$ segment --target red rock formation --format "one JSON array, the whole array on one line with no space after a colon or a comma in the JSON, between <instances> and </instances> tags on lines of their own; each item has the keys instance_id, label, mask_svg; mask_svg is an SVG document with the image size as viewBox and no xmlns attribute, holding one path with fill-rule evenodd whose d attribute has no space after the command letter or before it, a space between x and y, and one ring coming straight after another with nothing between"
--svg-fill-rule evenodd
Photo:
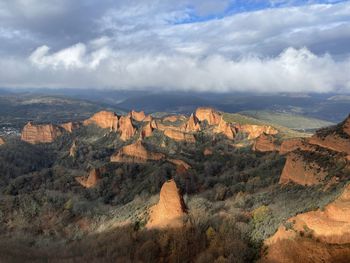
<instances>
[{"instance_id":1,"label":"red rock formation","mask_svg":"<svg viewBox=\"0 0 350 263\"><path fill-rule=\"evenodd\" d=\"M274 128L272 126L262 125L238 125L238 129L243 132L248 134L248 139L254 139L258 137L264 133L270 135L274 135L278 133L278 131Z\"/></svg>"},{"instance_id":2,"label":"red rock formation","mask_svg":"<svg viewBox=\"0 0 350 263\"><path fill-rule=\"evenodd\" d=\"M285 140L281 143L279 153L283 155L298 149L306 150L307 148L307 144L305 143L305 139L301 138L295 138L291 139Z\"/></svg>"},{"instance_id":3,"label":"red rock formation","mask_svg":"<svg viewBox=\"0 0 350 263\"><path fill-rule=\"evenodd\" d=\"M278 151L279 149L279 148L276 144L276 138L272 136L264 133L258 137L254 142L253 147L252 146L253 151L266 152Z\"/></svg>"},{"instance_id":4,"label":"red rock formation","mask_svg":"<svg viewBox=\"0 0 350 263\"><path fill-rule=\"evenodd\" d=\"M203 152L203 154L206 156L214 154L213 153L213 151L211 149L207 148L205 148Z\"/></svg>"},{"instance_id":5,"label":"red rock formation","mask_svg":"<svg viewBox=\"0 0 350 263\"><path fill-rule=\"evenodd\" d=\"M268 248L266 257L261 260L263 262L281 262L281 258L285 263L300 262L349 262L340 260L350 259L350 185L348 185L341 196L325 207L324 211L318 210L300 214L288 220L289 224L293 226L287 229L285 226L280 226L277 232L270 238L265 241L265 244Z\"/></svg>"},{"instance_id":6,"label":"red rock formation","mask_svg":"<svg viewBox=\"0 0 350 263\"><path fill-rule=\"evenodd\" d=\"M95 124L101 128L105 129L109 129L111 131L116 131L118 128L118 116L113 112L106 111L102 111L95 114L90 118L84 121L83 124L83 125L87 126L85 125Z\"/></svg>"},{"instance_id":7,"label":"red rock formation","mask_svg":"<svg viewBox=\"0 0 350 263\"><path fill-rule=\"evenodd\" d=\"M155 161L161 160L165 157L164 154L160 153L156 153L150 152L144 147L142 142L141 141L137 141L136 143L128 145L123 147L115 154L111 156L111 162L115 162L134 163L144 163L150 160Z\"/></svg>"},{"instance_id":8,"label":"red rock formation","mask_svg":"<svg viewBox=\"0 0 350 263\"><path fill-rule=\"evenodd\" d=\"M154 128L153 128L151 120L150 122L147 122L145 126L143 126L141 133L142 139L144 139L144 138L152 136Z\"/></svg>"},{"instance_id":9,"label":"red rock formation","mask_svg":"<svg viewBox=\"0 0 350 263\"><path fill-rule=\"evenodd\" d=\"M140 121L138 122L144 121L144 120L146 117L145 113L143 111L137 112L133 110L130 112L130 116L136 121Z\"/></svg>"},{"instance_id":10,"label":"red rock formation","mask_svg":"<svg viewBox=\"0 0 350 263\"><path fill-rule=\"evenodd\" d=\"M143 120L143 122L151 122L152 120L152 116L151 115L147 115Z\"/></svg>"},{"instance_id":11,"label":"red rock formation","mask_svg":"<svg viewBox=\"0 0 350 263\"><path fill-rule=\"evenodd\" d=\"M164 120L161 121L167 122L165 121L169 122L173 122L182 121L186 119L187 118L183 115L171 115L173 116L168 116L162 119Z\"/></svg>"},{"instance_id":12,"label":"red rock formation","mask_svg":"<svg viewBox=\"0 0 350 263\"><path fill-rule=\"evenodd\" d=\"M180 174L181 175L186 173L191 167L190 165L183 161L178 159L169 159L168 161L176 166L177 169L176 170L177 174Z\"/></svg>"},{"instance_id":13,"label":"red rock formation","mask_svg":"<svg viewBox=\"0 0 350 263\"><path fill-rule=\"evenodd\" d=\"M212 108L206 107L201 107L196 109L195 115L200 122L207 121L209 125L217 125L219 124L221 119L221 115L216 111Z\"/></svg>"},{"instance_id":14,"label":"red rock formation","mask_svg":"<svg viewBox=\"0 0 350 263\"><path fill-rule=\"evenodd\" d=\"M164 135L176 141L185 141L190 143L194 143L195 142L195 138L194 135L186 133L172 129L165 129L164 131Z\"/></svg>"},{"instance_id":15,"label":"red rock formation","mask_svg":"<svg viewBox=\"0 0 350 263\"><path fill-rule=\"evenodd\" d=\"M130 116L121 116L119 119L118 128L119 133L120 131L120 136L121 140L125 141L128 140L134 136L136 132L136 130L134 127Z\"/></svg>"},{"instance_id":16,"label":"red rock formation","mask_svg":"<svg viewBox=\"0 0 350 263\"><path fill-rule=\"evenodd\" d=\"M77 149L76 142L74 139L72 146L70 147L69 154L70 157L75 158L77 153Z\"/></svg>"},{"instance_id":17,"label":"red rock formation","mask_svg":"<svg viewBox=\"0 0 350 263\"><path fill-rule=\"evenodd\" d=\"M0 137L0 146L5 144L5 140L4 142L3 138Z\"/></svg>"},{"instance_id":18,"label":"red rock formation","mask_svg":"<svg viewBox=\"0 0 350 263\"><path fill-rule=\"evenodd\" d=\"M308 186L317 184L321 182L327 175L325 171L316 163L307 161L303 158L302 153L292 152L287 155L287 159L280 178L279 183L282 184L286 184L291 182L302 185L308 185Z\"/></svg>"},{"instance_id":19,"label":"red rock formation","mask_svg":"<svg viewBox=\"0 0 350 263\"><path fill-rule=\"evenodd\" d=\"M191 115L186 123L183 125L182 130L182 131L187 132L197 132L201 130L200 123L199 125L199 121L192 113Z\"/></svg>"},{"instance_id":20,"label":"red rock formation","mask_svg":"<svg viewBox=\"0 0 350 263\"><path fill-rule=\"evenodd\" d=\"M184 226L183 219L186 214L186 210L184 202L182 197L178 189L174 180L171 180L164 183L161 189L160 194L160 199L157 205L153 206L150 210L150 218L146 226L148 228L178 228Z\"/></svg>"},{"instance_id":21,"label":"red rock formation","mask_svg":"<svg viewBox=\"0 0 350 263\"><path fill-rule=\"evenodd\" d=\"M87 188L91 188L95 187L100 180L101 178L101 173L100 169L92 169L89 174L88 177L83 176L79 177L76 177L76 181L84 187Z\"/></svg>"},{"instance_id":22,"label":"red rock formation","mask_svg":"<svg viewBox=\"0 0 350 263\"><path fill-rule=\"evenodd\" d=\"M23 127L21 138L22 140L32 144L41 143L49 143L53 142L56 138L62 134L62 130L58 127L51 124L41 125L34 125L30 122Z\"/></svg>"},{"instance_id":23,"label":"red rock formation","mask_svg":"<svg viewBox=\"0 0 350 263\"><path fill-rule=\"evenodd\" d=\"M67 123L61 124L60 126L65 130L70 133L72 133L72 131L78 128L79 128L79 124L77 123L69 122Z\"/></svg>"},{"instance_id":24,"label":"red rock formation","mask_svg":"<svg viewBox=\"0 0 350 263\"><path fill-rule=\"evenodd\" d=\"M228 138L232 140L235 138L236 132L234 128L221 117L219 124L214 129L214 133L226 135L225 136Z\"/></svg>"}]
</instances>

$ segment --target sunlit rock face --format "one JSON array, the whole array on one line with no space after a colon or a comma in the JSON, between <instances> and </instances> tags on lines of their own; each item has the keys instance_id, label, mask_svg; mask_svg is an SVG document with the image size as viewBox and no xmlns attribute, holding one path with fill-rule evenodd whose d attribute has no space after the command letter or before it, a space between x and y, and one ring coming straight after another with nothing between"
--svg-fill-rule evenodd
<instances>
[{"instance_id":1,"label":"sunlit rock face","mask_svg":"<svg viewBox=\"0 0 350 263\"><path fill-rule=\"evenodd\" d=\"M337 199L329 204L322 210L312 211L300 214L288 220L288 228L284 225L280 226L277 232L271 237L264 242L267 247L267 255L262 258L261 262L284 262L288 263L297 262L349 262L350 256L350 185L348 185Z\"/></svg>"},{"instance_id":2,"label":"sunlit rock face","mask_svg":"<svg viewBox=\"0 0 350 263\"><path fill-rule=\"evenodd\" d=\"M183 121L187 118L183 115L173 115L165 117L161 120L164 122L172 122Z\"/></svg>"},{"instance_id":3,"label":"sunlit rock face","mask_svg":"<svg viewBox=\"0 0 350 263\"><path fill-rule=\"evenodd\" d=\"M60 126L66 131L70 133L74 132L72 131L79 128L79 124L77 123L69 122L67 123L61 124Z\"/></svg>"},{"instance_id":4,"label":"sunlit rock face","mask_svg":"<svg viewBox=\"0 0 350 263\"><path fill-rule=\"evenodd\" d=\"M131 118L135 120L135 121L139 121L140 122L145 120L146 116L144 112L144 111L137 112L137 111L132 110L130 113Z\"/></svg>"},{"instance_id":5,"label":"sunlit rock face","mask_svg":"<svg viewBox=\"0 0 350 263\"><path fill-rule=\"evenodd\" d=\"M5 143L4 139L0 137L0 146L5 144Z\"/></svg>"},{"instance_id":6,"label":"sunlit rock face","mask_svg":"<svg viewBox=\"0 0 350 263\"><path fill-rule=\"evenodd\" d=\"M77 148L76 141L74 140L70 148L69 152L69 156L73 158L75 158L77 154Z\"/></svg>"},{"instance_id":7,"label":"sunlit rock face","mask_svg":"<svg viewBox=\"0 0 350 263\"><path fill-rule=\"evenodd\" d=\"M248 139L254 139L258 137L264 133L270 135L276 135L278 132L278 130L277 130L271 126L265 125L238 125L237 127L239 131L243 132L248 134Z\"/></svg>"},{"instance_id":8,"label":"sunlit rock face","mask_svg":"<svg viewBox=\"0 0 350 263\"><path fill-rule=\"evenodd\" d=\"M142 127L141 135L142 139L152 136L154 128L153 129L152 123L152 119L146 123L147 124Z\"/></svg>"},{"instance_id":9,"label":"sunlit rock face","mask_svg":"<svg viewBox=\"0 0 350 263\"><path fill-rule=\"evenodd\" d=\"M104 111L100 111L92 116L92 117L88 119L83 122L83 125L87 125L94 124L101 128L105 129L109 129L111 131L116 131L118 128L118 117L114 112Z\"/></svg>"},{"instance_id":10,"label":"sunlit rock face","mask_svg":"<svg viewBox=\"0 0 350 263\"><path fill-rule=\"evenodd\" d=\"M281 184L293 183L303 185L311 186L319 183L323 181L327 174L321 166L315 162L310 162L304 158L302 152L292 152L287 155L287 159L282 172L279 182Z\"/></svg>"},{"instance_id":11,"label":"sunlit rock face","mask_svg":"<svg viewBox=\"0 0 350 263\"><path fill-rule=\"evenodd\" d=\"M345 153L349 155L350 153L350 115L341 123L335 126L327 128L321 129L314 135L308 140L310 144L318 145L325 148L335 151Z\"/></svg>"},{"instance_id":12,"label":"sunlit rock face","mask_svg":"<svg viewBox=\"0 0 350 263\"><path fill-rule=\"evenodd\" d=\"M148 161L157 161L162 159L166 156L164 154L160 153L149 152L144 146L142 142L143 141L138 141L134 143L123 147L115 154L111 156L111 162L115 162L136 163L144 163Z\"/></svg>"},{"instance_id":13,"label":"sunlit rock face","mask_svg":"<svg viewBox=\"0 0 350 263\"><path fill-rule=\"evenodd\" d=\"M234 128L235 127L233 127L223 119L222 115L219 123L214 129L214 133L218 134L222 134L226 136L229 139L233 140L235 138L236 132Z\"/></svg>"},{"instance_id":14,"label":"sunlit rock face","mask_svg":"<svg viewBox=\"0 0 350 263\"><path fill-rule=\"evenodd\" d=\"M186 174L186 173L190 168L191 170L191 166L184 161L183 160L175 159L168 159L168 161L176 166L176 173L182 175Z\"/></svg>"},{"instance_id":15,"label":"sunlit rock face","mask_svg":"<svg viewBox=\"0 0 350 263\"><path fill-rule=\"evenodd\" d=\"M221 115L216 111L212 108L208 107L200 107L198 108L197 108L194 115L200 122L207 121L209 125L217 125L219 124L221 119Z\"/></svg>"},{"instance_id":16,"label":"sunlit rock face","mask_svg":"<svg viewBox=\"0 0 350 263\"><path fill-rule=\"evenodd\" d=\"M35 125L30 122L29 123L25 125L22 131L21 138L24 141L32 144L43 143L50 143L54 141L58 136L62 135L62 130L61 128L51 124L39 125Z\"/></svg>"},{"instance_id":17,"label":"sunlit rock face","mask_svg":"<svg viewBox=\"0 0 350 263\"><path fill-rule=\"evenodd\" d=\"M193 134L191 134L187 133L172 129L168 128L164 130L164 135L176 141L182 141L186 142L193 143L195 142L195 138Z\"/></svg>"},{"instance_id":18,"label":"sunlit rock face","mask_svg":"<svg viewBox=\"0 0 350 263\"><path fill-rule=\"evenodd\" d=\"M135 135L136 131L132 123L131 117L129 116L121 116L119 119L119 123L118 130L120 133L120 139L124 141L126 141L133 137Z\"/></svg>"},{"instance_id":19,"label":"sunlit rock face","mask_svg":"<svg viewBox=\"0 0 350 263\"><path fill-rule=\"evenodd\" d=\"M158 203L150 209L150 217L148 222L146 226L148 228L178 228L184 226L183 219L186 214L186 208L182 197L176 184L174 180L171 180L164 183L161 189L160 194L160 198Z\"/></svg>"},{"instance_id":20,"label":"sunlit rock face","mask_svg":"<svg viewBox=\"0 0 350 263\"><path fill-rule=\"evenodd\" d=\"M294 138L292 139L285 140L281 143L280 147L279 152L282 156L283 155L298 149L306 150L308 147L305 141L305 139L301 138Z\"/></svg>"},{"instance_id":21,"label":"sunlit rock face","mask_svg":"<svg viewBox=\"0 0 350 263\"><path fill-rule=\"evenodd\" d=\"M201 130L200 124L199 123L199 119L198 121L197 117L193 114L192 113L188 120L181 129L185 132L197 132Z\"/></svg>"},{"instance_id":22,"label":"sunlit rock face","mask_svg":"<svg viewBox=\"0 0 350 263\"><path fill-rule=\"evenodd\" d=\"M269 152L278 151L279 149L279 147L277 146L275 137L264 133L258 137L254 142L253 147L252 146L253 151L264 152Z\"/></svg>"},{"instance_id":23,"label":"sunlit rock face","mask_svg":"<svg viewBox=\"0 0 350 263\"><path fill-rule=\"evenodd\" d=\"M96 186L100 180L101 178L101 170L99 169L92 169L87 177L84 176L80 177L76 177L76 181L84 187L87 188L92 188Z\"/></svg>"}]
</instances>

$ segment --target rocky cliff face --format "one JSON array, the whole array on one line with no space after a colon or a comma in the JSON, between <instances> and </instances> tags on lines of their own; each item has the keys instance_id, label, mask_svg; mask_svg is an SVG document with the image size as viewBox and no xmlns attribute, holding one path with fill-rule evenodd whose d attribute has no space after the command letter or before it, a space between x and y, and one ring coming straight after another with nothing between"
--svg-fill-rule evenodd
<instances>
[{"instance_id":1,"label":"rocky cliff face","mask_svg":"<svg viewBox=\"0 0 350 263\"><path fill-rule=\"evenodd\" d=\"M152 120L148 122L147 122L145 126L142 127L141 135L142 139L152 136L154 128L153 128L152 124Z\"/></svg>"},{"instance_id":2,"label":"rocky cliff face","mask_svg":"<svg viewBox=\"0 0 350 263\"><path fill-rule=\"evenodd\" d=\"M135 135L136 131L132 123L131 117L129 116L121 116L119 120L119 124L118 131L120 132L120 136L121 140L126 141L133 137Z\"/></svg>"},{"instance_id":3,"label":"rocky cliff face","mask_svg":"<svg viewBox=\"0 0 350 263\"><path fill-rule=\"evenodd\" d=\"M113 112L106 111L102 111L95 114L90 118L89 119L84 121L83 124L83 125L87 125L94 124L104 129L108 129L111 131L116 131L118 128L118 116Z\"/></svg>"},{"instance_id":4,"label":"rocky cliff face","mask_svg":"<svg viewBox=\"0 0 350 263\"><path fill-rule=\"evenodd\" d=\"M61 124L60 126L66 131L70 133L74 132L72 131L79 128L79 124L77 123L69 122L67 123Z\"/></svg>"},{"instance_id":5,"label":"rocky cliff face","mask_svg":"<svg viewBox=\"0 0 350 263\"><path fill-rule=\"evenodd\" d=\"M185 132L197 132L201 130L200 124L199 123L199 119L198 121L197 117L193 114L192 113L188 120L181 129Z\"/></svg>"},{"instance_id":6,"label":"rocky cliff face","mask_svg":"<svg viewBox=\"0 0 350 263\"><path fill-rule=\"evenodd\" d=\"M224 120L222 116L219 123L214 129L214 133L221 134L225 135L227 138L233 140L235 138L236 132L233 126L232 128L231 125Z\"/></svg>"},{"instance_id":7,"label":"rocky cliff face","mask_svg":"<svg viewBox=\"0 0 350 263\"><path fill-rule=\"evenodd\" d=\"M164 122L173 122L182 121L186 120L186 117L183 115L171 115L173 116L168 116L164 118L163 119Z\"/></svg>"},{"instance_id":8,"label":"rocky cliff face","mask_svg":"<svg viewBox=\"0 0 350 263\"><path fill-rule=\"evenodd\" d=\"M138 122L144 121L144 120L146 117L145 113L144 112L144 111L137 112L137 111L132 110L130 113L131 118L135 120L136 121L140 121Z\"/></svg>"},{"instance_id":9,"label":"rocky cliff face","mask_svg":"<svg viewBox=\"0 0 350 263\"><path fill-rule=\"evenodd\" d=\"M272 136L264 133L258 137L254 142L252 149L253 151L266 152L278 151L279 149L278 145L276 143L276 138Z\"/></svg>"},{"instance_id":10,"label":"rocky cliff face","mask_svg":"<svg viewBox=\"0 0 350 263\"><path fill-rule=\"evenodd\" d=\"M51 124L41 125L33 125L30 121L29 123L25 125L22 131L21 138L22 140L32 144L43 143L49 143L53 142L56 138L62 134L62 130L61 128Z\"/></svg>"},{"instance_id":11,"label":"rocky cliff face","mask_svg":"<svg viewBox=\"0 0 350 263\"><path fill-rule=\"evenodd\" d=\"M168 128L164 130L164 135L176 141L183 141L191 143L193 143L195 142L195 138L193 134L191 134L183 132Z\"/></svg>"},{"instance_id":12,"label":"rocky cliff face","mask_svg":"<svg viewBox=\"0 0 350 263\"><path fill-rule=\"evenodd\" d=\"M84 187L87 188L91 188L95 187L100 180L101 178L101 173L100 169L92 169L87 177L84 176L80 177L76 177L76 181Z\"/></svg>"},{"instance_id":13,"label":"rocky cliff face","mask_svg":"<svg viewBox=\"0 0 350 263\"><path fill-rule=\"evenodd\" d=\"M265 241L265 245L268 247L267 254L261 261L264 262L283 262L289 263L296 262L349 262L347 261L341 261L339 257L343 257L342 260L350 260L350 186L348 185L340 196L333 202L326 206L323 211L319 210L300 214L288 220L290 227L280 226L277 232L270 238ZM339 261L335 259L338 257Z\"/></svg>"},{"instance_id":14,"label":"rocky cliff face","mask_svg":"<svg viewBox=\"0 0 350 263\"><path fill-rule=\"evenodd\" d=\"M271 126L265 125L238 125L238 130L248 134L248 139L254 139L258 137L264 133L270 135L274 135L278 133L278 130L277 130Z\"/></svg>"},{"instance_id":15,"label":"rocky cliff face","mask_svg":"<svg viewBox=\"0 0 350 263\"><path fill-rule=\"evenodd\" d=\"M207 121L209 125L217 125L219 124L221 119L221 115L216 111L212 108L206 107L200 107L195 111L195 115L196 117L200 122Z\"/></svg>"},{"instance_id":16,"label":"rocky cliff face","mask_svg":"<svg viewBox=\"0 0 350 263\"><path fill-rule=\"evenodd\" d=\"M5 143L4 139L0 137L0 146L5 144Z\"/></svg>"},{"instance_id":17,"label":"rocky cliff face","mask_svg":"<svg viewBox=\"0 0 350 263\"><path fill-rule=\"evenodd\" d=\"M138 142L123 147L115 154L111 156L111 162L116 162L137 163L144 163L150 160L155 161L163 159L165 157L164 154L160 153L156 153L150 152L146 149L141 141L136 141Z\"/></svg>"},{"instance_id":18,"label":"rocky cliff face","mask_svg":"<svg viewBox=\"0 0 350 263\"><path fill-rule=\"evenodd\" d=\"M69 156L73 158L75 158L77 154L77 148L76 141L74 140L70 148L69 152Z\"/></svg>"},{"instance_id":19,"label":"rocky cliff face","mask_svg":"<svg viewBox=\"0 0 350 263\"><path fill-rule=\"evenodd\" d=\"M164 183L161 189L160 194L160 199L157 205L153 206L150 210L150 217L148 222L146 226L148 228L178 228L184 226L183 218L186 214L186 210L184 202L182 197L176 184L174 180L171 180Z\"/></svg>"}]
</instances>

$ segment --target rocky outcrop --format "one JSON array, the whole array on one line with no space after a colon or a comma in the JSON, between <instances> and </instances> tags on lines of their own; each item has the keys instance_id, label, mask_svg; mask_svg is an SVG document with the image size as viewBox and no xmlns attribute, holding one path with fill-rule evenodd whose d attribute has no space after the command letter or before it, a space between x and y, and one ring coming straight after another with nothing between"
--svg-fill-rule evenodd
<instances>
[{"instance_id":1,"label":"rocky outcrop","mask_svg":"<svg viewBox=\"0 0 350 263\"><path fill-rule=\"evenodd\" d=\"M209 125L217 125L219 124L221 119L221 115L216 111L212 108L206 107L200 107L196 109L195 114L195 115L200 122L207 121Z\"/></svg>"},{"instance_id":2,"label":"rocky outcrop","mask_svg":"<svg viewBox=\"0 0 350 263\"><path fill-rule=\"evenodd\" d=\"M205 148L203 152L204 157L205 156L208 156L213 154L213 151L211 149L207 148Z\"/></svg>"},{"instance_id":3,"label":"rocky outcrop","mask_svg":"<svg viewBox=\"0 0 350 263\"><path fill-rule=\"evenodd\" d=\"M199 122L199 121L195 115L191 114L191 115L188 120L184 125L182 128L182 131L189 133L192 132L197 132L201 130L201 128Z\"/></svg>"},{"instance_id":4,"label":"rocky outcrop","mask_svg":"<svg viewBox=\"0 0 350 263\"><path fill-rule=\"evenodd\" d=\"M75 158L77 154L77 148L76 141L74 140L70 148L69 152L69 156L73 158Z\"/></svg>"},{"instance_id":5,"label":"rocky outcrop","mask_svg":"<svg viewBox=\"0 0 350 263\"><path fill-rule=\"evenodd\" d=\"M191 167L191 166L182 160L176 159L168 159L168 161L176 166L176 173L182 175L186 173Z\"/></svg>"},{"instance_id":6,"label":"rocky outcrop","mask_svg":"<svg viewBox=\"0 0 350 263\"><path fill-rule=\"evenodd\" d=\"M102 111L95 114L90 118L84 121L83 124L84 126L94 124L101 128L105 129L109 129L111 131L117 131L118 127L118 116L113 112L106 111Z\"/></svg>"},{"instance_id":7,"label":"rocky outcrop","mask_svg":"<svg viewBox=\"0 0 350 263\"><path fill-rule=\"evenodd\" d=\"M173 122L182 121L186 119L187 118L183 115L171 115L173 116L168 116L162 119L164 120L161 121L166 122Z\"/></svg>"},{"instance_id":8,"label":"rocky outcrop","mask_svg":"<svg viewBox=\"0 0 350 263\"><path fill-rule=\"evenodd\" d=\"M84 187L87 188L92 188L96 186L100 180L101 178L101 173L100 169L92 169L87 177L83 176L79 177L76 177L76 181Z\"/></svg>"},{"instance_id":9,"label":"rocky outcrop","mask_svg":"<svg viewBox=\"0 0 350 263\"><path fill-rule=\"evenodd\" d=\"M147 122L145 126L142 127L141 134L142 139L152 136L154 128L153 128L151 120L150 122Z\"/></svg>"},{"instance_id":10,"label":"rocky outcrop","mask_svg":"<svg viewBox=\"0 0 350 263\"><path fill-rule=\"evenodd\" d=\"M144 121L144 120L146 117L145 113L142 111L139 112L132 110L130 113L131 118L135 120L136 121L140 121L138 122Z\"/></svg>"},{"instance_id":11,"label":"rocky outcrop","mask_svg":"<svg viewBox=\"0 0 350 263\"><path fill-rule=\"evenodd\" d=\"M265 262L283 262L289 263L296 262L348 262L350 253L350 186L348 185L340 196L334 201L326 206L324 210L318 210L300 214L288 220L290 227L280 226L277 232L271 237L264 242L267 247L267 255L260 261Z\"/></svg>"},{"instance_id":12,"label":"rocky outcrop","mask_svg":"<svg viewBox=\"0 0 350 263\"><path fill-rule=\"evenodd\" d=\"M43 143L50 143L54 141L58 136L62 135L62 128L59 127L51 124L39 125L35 125L30 122L29 123L25 125L22 131L21 138L24 141L32 144Z\"/></svg>"},{"instance_id":13,"label":"rocky outcrop","mask_svg":"<svg viewBox=\"0 0 350 263\"><path fill-rule=\"evenodd\" d=\"M193 134L191 134L183 132L168 128L164 130L164 135L176 141L183 141L191 143L193 143L195 142L195 138Z\"/></svg>"},{"instance_id":14,"label":"rocky outcrop","mask_svg":"<svg viewBox=\"0 0 350 263\"><path fill-rule=\"evenodd\" d=\"M313 161L307 160L304 158L304 154L308 155L308 152L299 151L297 152L292 152L287 155L287 159L282 172L279 182L281 184L286 184L292 182L297 184L311 186L320 183L326 177L327 173L319 164Z\"/></svg>"},{"instance_id":15,"label":"rocky outcrop","mask_svg":"<svg viewBox=\"0 0 350 263\"><path fill-rule=\"evenodd\" d=\"M238 125L237 127L239 131L243 132L248 134L248 139L254 139L258 137L264 133L270 135L274 135L278 133L278 131L274 128L272 126L264 125Z\"/></svg>"},{"instance_id":16,"label":"rocky outcrop","mask_svg":"<svg viewBox=\"0 0 350 263\"><path fill-rule=\"evenodd\" d=\"M119 119L118 128L119 133L120 131L120 139L124 141L126 141L133 137L135 135L136 131L132 123L131 117L129 116L121 116Z\"/></svg>"},{"instance_id":17,"label":"rocky outcrop","mask_svg":"<svg viewBox=\"0 0 350 263\"><path fill-rule=\"evenodd\" d=\"M308 148L304 138L294 138L292 139L285 140L281 143L280 147L279 152L282 156L283 155L298 149L305 150Z\"/></svg>"},{"instance_id":18,"label":"rocky outcrop","mask_svg":"<svg viewBox=\"0 0 350 263\"><path fill-rule=\"evenodd\" d=\"M166 156L165 155L161 153L156 153L150 152L146 149L141 141L136 141L138 142L123 147L115 154L111 156L111 162L135 163L144 163L151 160L152 161L157 161L162 159Z\"/></svg>"},{"instance_id":19,"label":"rocky outcrop","mask_svg":"<svg viewBox=\"0 0 350 263\"><path fill-rule=\"evenodd\" d=\"M5 144L5 143L4 139L0 137L0 146Z\"/></svg>"},{"instance_id":20,"label":"rocky outcrop","mask_svg":"<svg viewBox=\"0 0 350 263\"><path fill-rule=\"evenodd\" d=\"M252 149L254 151L263 152L267 152L278 151L279 149L278 145L276 143L276 138L272 136L264 133L258 137L254 142Z\"/></svg>"},{"instance_id":21,"label":"rocky outcrop","mask_svg":"<svg viewBox=\"0 0 350 263\"><path fill-rule=\"evenodd\" d=\"M71 133L76 129L79 128L79 124L78 123L68 122L69 123L65 123L60 125L66 132Z\"/></svg>"},{"instance_id":22,"label":"rocky outcrop","mask_svg":"<svg viewBox=\"0 0 350 263\"><path fill-rule=\"evenodd\" d=\"M160 198L158 203L150 209L150 217L148 222L146 226L148 228L178 228L184 226L183 218L186 214L186 208L181 194L180 193L174 180L171 180L164 183L161 189L160 194Z\"/></svg>"},{"instance_id":23,"label":"rocky outcrop","mask_svg":"<svg viewBox=\"0 0 350 263\"><path fill-rule=\"evenodd\" d=\"M231 125L224 120L222 116L219 123L214 129L214 133L221 134L225 135L227 138L233 140L235 138L236 132L233 126L232 128Z\"/></svg>"}]
</instances>

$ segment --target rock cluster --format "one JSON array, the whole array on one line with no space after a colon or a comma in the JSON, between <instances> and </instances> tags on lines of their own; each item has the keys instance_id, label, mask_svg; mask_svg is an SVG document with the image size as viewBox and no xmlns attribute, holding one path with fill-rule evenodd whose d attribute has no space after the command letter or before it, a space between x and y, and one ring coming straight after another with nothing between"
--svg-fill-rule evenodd
<instances>
[{"instance_id":1,"label":"rock cluster","mask_svg":"<svg viewBox=\"0 0 350 263\"><path fill-rule=\"evenodd\" d=\"M186 208L181 194L180 193L174 180L171 180L164 183L161 189L160 194L160 198L158 203L150 209L150 217L148 222L146 226L148 228L178 228L184 225L183 219L186 214Z\"/></svg>"},{"instance_id":2,"label":"rock cluster","mask_svg":"<svg viewBox=\"0 0 350 263\"><path fill-rule=\"evenodd\" d=\"M134 143L123 147L115 154L111 156L111 162L115 162L136 163L144 163L151 160L152 161L157 161L162 159L166 156L164 154L160 153L149 152L144 146L142 142L143 141L138 141Z\"/></svg>"},{"instance_id":3,"label":"rock cluster","mask_svg":"<svg viewBox=\"0 0 350 263\"><path fill-rule=\"evenodd\" d=\"M58 136L62 135L62 128L51 124L39 125L35 125L30 122L29 121L24 127L21 134L21 139L26 142L33 144L42 143L50 143L54 141Z\"/></svg>"}]
</instances>

